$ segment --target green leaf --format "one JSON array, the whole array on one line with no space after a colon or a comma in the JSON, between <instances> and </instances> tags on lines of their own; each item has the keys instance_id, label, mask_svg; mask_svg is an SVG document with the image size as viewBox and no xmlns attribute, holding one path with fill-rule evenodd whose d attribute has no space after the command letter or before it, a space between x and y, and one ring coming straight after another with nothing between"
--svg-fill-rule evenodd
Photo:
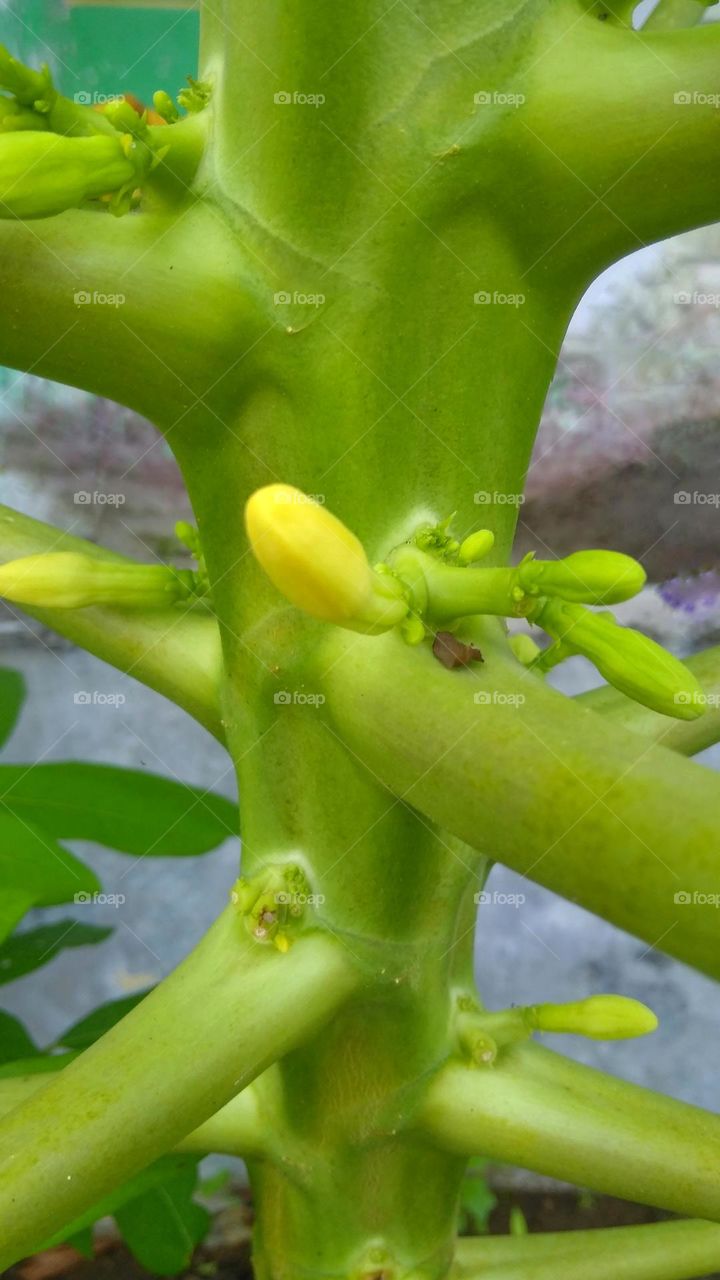
<instances>
[{"instance_id":1,"label":"green leaf","mask_svg":"<svg viewBox=\"0 0 720 1280\"><path fill-rule=\"evenodd\" d=\"M99 890L100 884L94 874L70 853L41 830L30 823L11 813L0 811L0 940L6 937L30 907L54 905L70 901L79 893L87 894Z\"/></svg>"},{"instance_id":2,"label":"green leaf","mask_svg":"<svg viewBox=\"0 0 720 1280\"><path fill-rule=\"evenodd\" d=\"M66 1243L74 1248L85 1257L90 1260L94 1259L93 1236L92 1227L87 1227L67 1239Z\"/></svg>"},{"instance_id":3,"label":"green leaf","mask_svg":"<svg viewBox=\"0 0 720 1280\"><path fill-rule=\"evenodd\" d=\"M0 765L0 802L25 819L51 832L54 837L90 840L136 856L188 856L207 852L238 831L237 806L224 798L150 773L79 762L41 764L30 769L22 765Z\"/></svg>"},{"instance_id":4,"label":"green leaf","mask_svg":"<svg viewBox=\"0 0 720 1280\"><path fill-rule=\"evenodd\" d=\"M461 1188L461 1204L465 1220L464 1229L470 1234L482 1234L487 1233L490 1215L497 1203L496 1198L489 1186L485 1174L486 1160L478 1157L469 1163Z\"/></svg>"},{"instance_id":5,"label":"green leaf","mask_svg":"<svg viewBox=\"0 0 720 1280\"><path fill-rule=\"evenodd\" d=\"M148 993L151 989L104 1004L66 1030L58 1039L57 1044L73 1049L82 1050L91 1045L135 1007Z\"/></svg>"},{"instance_id":6,"label":"green leaf","mask_svg":"<svg viewBox=\"0 0 720 1280\"><path fill-rule=\"evenodd\" d=\"M37 1056L16 1058L0 1065L0 1079L37 1074L42 1074L56 1072L62 1069L80 1055L76 1051L58 1054L37 1054Z\"/></svg>"},{"instance_id":7,"label":"green leaf","mask_svg":"<svg viewBox=\"0 0 720 1280\"><path fill-rule=\"evenodd\" d=\"M149 1270L162 1275L174 1275L189 1265L195 1248L207 1232L210 1222L210 1215L192 1199L197 1179L197 1167L188 1167L137 1198L124 1204L114 1215L125 1241L139 1262Z\"/></svg>"},{"instance_id":8,"label":"green leaf","mask_svg":"<svg viewBox=\"0 0 720 1280\"><path fill-rule=\"evenodd\" d=\"M66 1242L92 1227L94 1223L102 1218L113 1215L128 1201L137 1199L153 1188L182 1175L188 1176L193 1186L197 1176L197 1157L184 1154L171 1154L161 1158L138 1173L133 1178L122 1184L93 1205L81 1215L51 1237L36 1243L28 1252L33 1254Z\"/></svg>"},{"instance_id":9,"label":"green leaf","mask_svg":"<svg viewBox=\"0 0 720 1280\"><path fill-rule=\"evenodd\" d=\"M0 1010L0 1064L6 1063L25 1058L32 1058L38 1051L29 1035L20 1021L6 1011Z\"/></svg>"},{"instance_id":10,"label":"green leaf","mask_svg":"<svg viewBox=\"0 0 720 1280\"><path fill-rule=\"evenodd\" d=\"M10 737L14 728L25 697L25 684L21 673L3 667L0 671L0 746Z\"/></svg>"},{"instance_id":11,"label":"green leaf","mask_svg":"<svg viewBox=\"0 0 720 1280\"><path fill-rule=\"evenodd\" d=\"M63 950L98 943L109 937L113 929L81 924L69 918L59 922L12 935L0 944L0 985L13 981L51 961Z\"/></svg>"}]
</instances>

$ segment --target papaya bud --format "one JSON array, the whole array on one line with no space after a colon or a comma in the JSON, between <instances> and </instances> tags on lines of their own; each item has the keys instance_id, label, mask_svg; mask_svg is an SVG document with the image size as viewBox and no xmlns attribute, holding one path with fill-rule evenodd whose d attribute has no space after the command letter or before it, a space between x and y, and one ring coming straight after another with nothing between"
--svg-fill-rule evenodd
<instances>
[{"instance_id":1,"label":"papaya bud","mask_svg":"<svg viewBox=\"0 0 720 1280\"><path fill-rule=\"evenodd\" d=\"M529 1011L532 1024L537 1030L581 1035L588 1038L604 1040L626 1039L646 1035L658 1027L658 1018L647 1006L632 998L611 994L591 996L581 1001L558 1004L542 1004L531 1007Z\"/></svg>"},{"instance_id":2,"label":"papaya bud","mask_svg":"<svg viewBox=\"0 0 720 1280\"><path fill-rule=\"evenodd\" d=\"M188 571L177 571L162 565L146 565L107 560L71 552L35 554L0 565L0 596L19 604L51 609L73 609L96 605L104 605L122 608L141 608L166 607L190 597L193 591L193 574Z\"/></svg>"},{"instance_id":3,"label":"papaya bud","mask_svg":"<svg viewBox=\"0 0 720 1280\"><path fill-rule=\"evenodd\" d=\"M132 147L124 146L121 135L100 135L78 138L62 137L51 132L22 131L0 134L0 218L34 219L48 217L81 205L84 201L117 191L138 179L140 157Z\"/></svg>"},{"instance_id":4,"label":"papaya bud","mask_svg":"<svg viewBox=\"0 0 720 1280\"><path fill-rule=\"evenodd\" d=\"M387 630L404 620L408 612L403 586L392 573L372 570L361 543L345 525L316 501L289 485L274 484L256 491L246 504L246 527L253 552L273 584L292 603L315 618L354 630L371 633Z\"/></svg>"},{"instance_id":5,"label":"papaya bud","mask_svg":"<svg viewBox=\"0 0 720 1280\"><path fill-rule=\"evenodd\" d=\"M518 579L523 588L530 593L554 596L572 602L602 604L618 603L636 595L646 583L646 573L642 566L631 557L618 552L599 550L588 550L574 553L562 559L551 561L545 561L528 558L518 566Z\"/></svg>"}]
</instances>

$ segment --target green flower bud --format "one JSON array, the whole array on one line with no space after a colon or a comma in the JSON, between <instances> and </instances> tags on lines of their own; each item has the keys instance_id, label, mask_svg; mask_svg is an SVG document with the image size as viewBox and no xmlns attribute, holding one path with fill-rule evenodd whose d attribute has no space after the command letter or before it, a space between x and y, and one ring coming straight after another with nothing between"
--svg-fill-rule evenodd
<instances>
[{"instance_id":1,"label":"green flower bud","mask_svg":"<svg viewBox=\"0 0 720 1280\"><path fill-rule=\"evenodd\" d=\"M570 602L610 604L626 600L637 594L646 583L646 573L642 566L633 558L618 552L598 550L576 552L557 561L545 561L528 558L518 566L518 579L525 590L531 593L559 597Z\"/></svg>"},{"instance_id":2,"label":"green flower bud","mask_svg":"<svg viewBox=\"0 0 720 1280\"><path fill-rule=\"evenodd\" d=\"M618 624L610 614L593 613L579 605L550 599L545 601L532 617L567 649L588 657L607 681L630 698L660 713L680 719L691 720L698 718L706 710L701 687L697 680L685 665L655 642L641 633Z\"/></svg>"},{"instance_id":3,"label":"green flower bud","mask_svg":"<svg viewBox=\"0 0 720 1280\"><path fill-rule=\"evenodd\" d=\"M20 604L44 608L73 609L96 605L105 605L123 608L162 608L192 597L194 579L190 571L177 571L163 565L151 566L106 560L77 553L58 552L33 555L0 565L0 596Z\"/></svg>"},{"instance_id":4,"label":"green flower bud","mask_svg":"<svg viewBox=\"0 0 720 1280\"><path fill-rule=\"evenodd\" d=\"M529 1008L530 1019L535 1029L543 1031L576 1034L592 1039L611 1040L631 1038L648 1034L657 1028L658 1020L653 1011L637 1000L617 995L608 994L589 997L580 1001L561 1004L542 1004Z\"/></svg>"},{"instance_id":5,"label":"green flower bud","mask_svg":"<svg viewBox=\"0 0 720 1280\"><path fill-rule=\"evenodd\" d=\"M494 545L495 537L491 530L483 529L475 532L467 537L460 545L457 558L459 563L465 565L470 564L483 558L488 554Z\"/></svg>"},{"instance_id":6,"label":"green flower bud","mask_svg":"<svg viewBox=\"0 0 720 1280\"><path fill-rule=\"evenodd\" d=\"M516 659L525 666L528 666L537 660L542 651L536 643L529 635L522 633L518 633L509 637L508 643Z\"/></svg>"},{"instance_id":7,"label":"green flower bud","mask_svg":"<svg viewBox=\"0 0 720 1280\"><path fill-rule=\"evenodd\" d=\"M117 135L68 138L47 132L21 132L0 134L0 218L30 219L48 217L81 205L84 201L112 192L137 182L144 158L135 148L130 139Z\"/></svg>"},{"instance_id":8,"label":"green flower bud","mask_svg":"<svg viewBox=\"0 0 720 1280\"><path fill-rule=\"evenodd\" d=\"M162 90L154 92L153 99L153 104L156 112L169 124L175 123L179 119L179 114L176 106L168 94Z\"/></svg>"}]
</instances>

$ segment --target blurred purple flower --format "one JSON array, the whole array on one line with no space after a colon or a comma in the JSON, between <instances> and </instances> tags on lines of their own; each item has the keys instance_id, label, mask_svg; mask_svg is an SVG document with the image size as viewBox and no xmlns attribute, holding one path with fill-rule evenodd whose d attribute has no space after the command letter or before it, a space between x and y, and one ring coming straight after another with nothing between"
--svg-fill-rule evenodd
<instances>
[{"instance_id":1,"label":"blurred purple flower","mask_svg":"<svg viewBox=\"0 0 720 1280\"><path fill-rule=\"evenodd\" d=\"M671 579L657 587L661 598L671 607L687 613L694 613L713 609L720 604L720 571L709 570L690 577Z\"/></svg>"}]
</instances>

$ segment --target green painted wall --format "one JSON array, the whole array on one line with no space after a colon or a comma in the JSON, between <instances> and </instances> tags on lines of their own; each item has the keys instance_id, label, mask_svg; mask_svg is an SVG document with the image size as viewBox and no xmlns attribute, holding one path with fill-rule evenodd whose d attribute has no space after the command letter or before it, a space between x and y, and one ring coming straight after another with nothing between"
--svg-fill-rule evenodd
<instances>
[{"instance_id":1,"label":"green painted wall","mask_svg":"<svg viewBox=\"0 0 720 1280\"><path fill-rule=\"evenodd\" d=\"M161 87L175 93L188 75L197 71L198 15L195 10L140 9L97 7L68 8L62 0L10 0L6 6L0 1L0 42L24 59L33 62L48 61L53 68L58 86L69 96L79 93L98 94L131 91L144 101L150 101L153 90Z\"/></svg>"}]
</instances>

